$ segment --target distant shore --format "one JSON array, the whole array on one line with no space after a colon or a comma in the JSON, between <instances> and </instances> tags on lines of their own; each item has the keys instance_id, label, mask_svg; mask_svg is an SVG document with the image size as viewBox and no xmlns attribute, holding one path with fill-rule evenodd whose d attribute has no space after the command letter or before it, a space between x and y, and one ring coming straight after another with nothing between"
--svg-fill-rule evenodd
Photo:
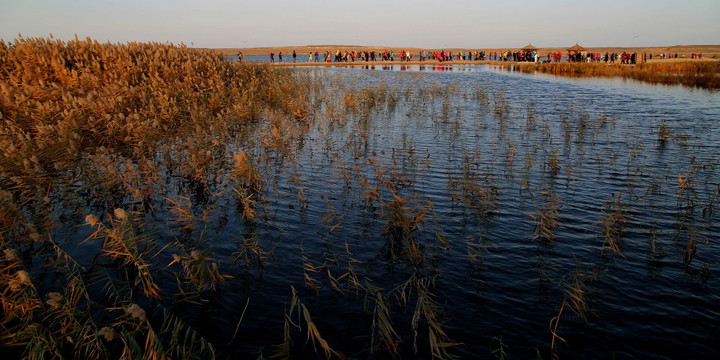
<instances>
[{"instance_id":1,"label":"distant shore","mask_svg":"<svg viewBox=\"0 0 720 360\"><path fill-rule=\"evenodd\" d=\"M352 52L370 51L381 52L386 50L394 53L399 57L399 52L408 51L415 55L422 51L435 51L444 50L451 51L455 54L464 51L468 52L483 51L487 53L502 53L506 51L520 51L520 47L492 48L447 48L443 49L423 48L389 46L385 47L381 46L330 45L305 45L303 46L265 47L243 48L218 48L210 50L225 55L237 55L239 51L246 55L267 55L272 52L276 54L282 53L289 58L294 50L298 56L306 56L311 52L321 54L327 52L334 53L338 50ZM638 47L585 47L587 52L604 54L608 52L646 53L654 56L662 54L678 54L678 58L690 59L693 54L702 54L703 59L720 59L720 45L677 45L675 46ZM566 55L568 47L539 47L537 51L542 57L548 53L555 53L559 52Z\"/></svg>"},{"instance_id":2,"label":"distant shore","mask_svg":"<svg viewBox=\"0 0 720 360\"><path fill-rule=\"evenodd\" d=\"M451 60L426 59L420 62L418 55L422 50L433 53L436 49L366 47L333 45L326 46L272 47L263 48L211 49L218 53L231 56L242 52L244 56L258 55L267 57L271 52L276 54L276 61L269 64L280 67L299 66L364 67L372 69L393 65L401 66L413 65L428 66L471 65L485 65L514 66L516 71L531 72L536 71L566 76L595 77L606 77L619 76L652 83L679 84L694 87L720 89L720 45L628 48L620 47L586 48L585 52L598 54L604 59L606 53L616 53L641 54L639 59L646 58L645 62L638 60L637 65L623 65L619 58L614 62L579 62L539 63L490 60L459 59L456 55L462 52L472 53L484 51L486 55L499 54L506 52L518 52L522 49L443 49L454 54ZM360 59L336 62L323 61L327 52L333 55L339 50L343 52L372 52L381 53L386 51L395 53L394 60L365 61ZM539 58L543 58L549 53L561 53L565 57L568 53L568 48L538 48ZM400 60L402 51L409 51L412 55L412 60ZM314 55L317 50L319 61L307 61L310 53ZM298 55L297 63L292 60L293 50ZM279 53L283 53L283 62L279 61ZM696 54L702 54L698 59Z\"/></svg>"},{"instance_id":3,"label":"distant shore","mask_svg":"<svg viewBox=\"0 0 720 360\"><path fill-rule=\"evenodd\" d=\"M287 58L282 62L276 61L270 64L279 67L291 67L324 66L328 67L339 66L347 67L358 66L371 66L402 65L429 65L433 66L466 65L496 65L501 66L513 64L525 64L532 65L532 63L524 62L505 61L483 60L447 60L443 61L433 60L427 60L421 61L417 60L405 61L401 61L397 59L393 61L365 61L361 60L336 62L336 61L329 62L321 61L317 62L299 61L294 63L290 57L289 61ZM649 60L648 63L665 63L669 64L676 63L691 62L690 58L679 58L677 59L659 59ZM720 60L711 58L704 58L702 59L696 59L691 61L700 63L705 62L711 62L716 63ZM307 54L303 56L307 59ZM620 64L619 59L616 64Z\"/></svg>"}]
</instances>

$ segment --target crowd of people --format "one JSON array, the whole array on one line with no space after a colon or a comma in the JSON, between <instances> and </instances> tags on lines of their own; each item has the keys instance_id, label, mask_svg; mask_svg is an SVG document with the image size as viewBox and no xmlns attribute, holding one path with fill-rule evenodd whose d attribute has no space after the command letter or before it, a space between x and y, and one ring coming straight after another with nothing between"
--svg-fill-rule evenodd
<instances>
[{"instance_id":1,"label":"crowd of people","mask_svg":"<svg viewBox=\"0 0 720 360\"><path fill-rule=\"evenodd\" d=\"M684 55L682 56L676 53L663 53L656 57L662 59L676 59L680 57L684 57ZM702 54L700 53L692 53L691 55L691 59L702 59ZM653 59L653 55L651 54L650 53L649 59Z\"/></svg>"},{"instance_id":2,"label":"crowd of people","mask_svg":"<svg viewBox=\"0 0 720 360\"><path fill-rule=\"evenodd\" d=\"M569 53L567 60L571 62L581 62L598 63L602 62L609 63L614 63L618 61L622 64L636 64L640 62L647 62L647 54L643 53L630 53L624 52L620 54L613 52L606 52L604 55L600 53L576 53ZM556 62L560 61L561 54L548 54L548 58L552 61Z\"/></svg>"},{"instance_id":3,"label":"crowd of people","mask_svg":"<svg viewBox=\"0 0 720 360\"><path fill-rule=\"evenodd\" d=\"M480 51L470 52L468 51L456 52L444 50L434 51L427 51L423 50L416 54L409 51L402 51L397 54L393 51L344 51L338 50L333 53L328 51L321 53L317 51L308 53L308 62L343 62L366 61L430 61L503 61L538 61L538 53L522 52L490 52ZM270 62L275 62L276 54L273 52L269 52ZM277 55L279 62L283 62L283 55L281 51ZM296 62L297 54L293 50L293 62ZM237 58L242 59L241 54Z\"/></svg>"},{"instance_id":4,"label":"crowd of people","mask_svg":"<svg viewBox=\"0 0 720 360\"><path fill-rule=\"evenodd\" d=\"M579 62L599 62L614 63L619 60L622 64L634 64L638 62L640 56L636 53L631 54L625 53L619 54L615 52L602 54L598 53L568 53L565 57L561 52L554 53L550 52L544 59L535 51L507 51L503 52L467 51L456 52L444 50L432 51L421 50L418 54L403 50L397 54L393 51L345 51L337 50L333 53L327 51L321 54L317 51L308 53L308 62L315 62L393 61L405 62L412 61L492 61L525 62L558 62L562 61ZM275 62L275 54L270 52L270 62ZM293 63L298 55L293 50ZM277 56L282 63L282 51ZM645 54L641 54L643 61L645 60Z\"/></svg>"},{"instance_id":5,"label":"crowd of people","mask_svg":"<svg viewBox=\"0 0 720 360\"><path fill-rule=\"evenodd\" d=\"M308 62L316 62L397 61L401 62L418 61L499 61L522 62L559 62L563 61L576 62L597 62L629 64L635 64L654 59L652 54L638 53L626 53L606 52L604 55L600 53L574 52L568 52L566 56L560 52L549 52L546 57L541 58L537 51L509 51L501 52L467 51L456 52L444 50L428 51L422 50L416 54L404 50L396 54L394 51L342 51L338 49L334 52L326 51L322 53L317 51L308 53ZM678 54L664 53L654 58L667 59L678 58ZM275 62L276 56L275 52L269 52L270 62ZM296 62L299 56L293 49L291 61ZM701 59L703 54L691 54L691 59ZM281 50L277 55L279 62L283 62L283 54ZM240 51L238 58L241 62L244 57Z\"/></svg>"}]
</instances>

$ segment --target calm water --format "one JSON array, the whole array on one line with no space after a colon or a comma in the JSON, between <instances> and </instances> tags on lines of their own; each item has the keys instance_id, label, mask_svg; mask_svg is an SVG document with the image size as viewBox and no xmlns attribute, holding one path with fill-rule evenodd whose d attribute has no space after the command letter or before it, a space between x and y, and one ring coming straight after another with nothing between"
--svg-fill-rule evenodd
<instances>
[{"instance_id":1,"label":"calm water","mask_svg":"<svg viewBox=\"0 0 720 360\"><path fill-rule=\"evenodd\" d=\"M492 358L501 345L511 358L550 358L551 320L558 315L569 285L583 279L584 300L596 315L584 322L566 306L560 319L556 348L562 358L709 358L720 353L719 213L720 155L720 92L651 85L618 79L574 79L522 74L504 68L472 66L450 67L392 65L373 68L292 69L316 82L314 123L285 155L262 148L260 130L254 142L228 147L228 151L242 149L260 158L259 171L269 180L258 203L256 222L243 221L232 196L189 193L195 214L211 214L185 235L162 214L149 215L159 239L185 236L212 249L222 271L235 277L200 306L178 305L174 309L214 340L221 352L241 357L255 357L262 347L266 357L274 345L282 342L284 318L295 288L329 346L351 358L371 358L374 304L343 277L352 268L362 286L373 286L388 298L391 320L401 339L400 351L404 358L428 358L426 334L419 333L420 354L414 356L412 320L416 305L415 291L405 305L398 302L398 290L412 275L435 280L429 287L449 342L463 343L449 351L462 357ZM391 188L417 212L426 208L425 221L411 234L424 255L420 264L388 256L391 240L384 233L386 205L393 200ZM374 107L360 101L357 111L342 111L342 98L333 96L343 89L387 89ZM603 249L602 222L615 210L626 219L616 242L622 255ZM553 239L534 238L536 224L530 214L537 215L555 197L557 213ZM239 262L236 256L245 239L256 240L265 258ZM300 358L316 358L303 333L293 333L294 353ZM60 231L70 238L84 239L90 230L82 226ZM174 279L158 274L165 289L176 289ZM665 143L658 140L661 126L672 134ZM692 186L679 194L679 175ZM169 195L184 193L180 185L168 186ZM484 204L480 190L490 195L495 207ZM366 202L366 193L377 187L379 196ZM244 316L234 341L229 341L243 312ZM306 284L306 274L316 280L316 290ZM339 279L335 288L330 276Z\"/></svg>"}]
</instances>

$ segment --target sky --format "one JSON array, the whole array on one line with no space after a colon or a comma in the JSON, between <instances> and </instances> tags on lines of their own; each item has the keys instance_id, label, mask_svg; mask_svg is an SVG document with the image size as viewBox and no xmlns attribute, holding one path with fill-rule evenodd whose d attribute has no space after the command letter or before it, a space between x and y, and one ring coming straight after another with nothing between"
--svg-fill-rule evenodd
<instances>
[{"instance_id":1,"label":"sky","mask_svg":"<svg viewBox=\"0 0 720 360\"><path fill-rule=\"evenodd\" d=\"M9 42L21 36L26 38L37 37L66 40L90 38L102 43L151 42L182 44L192 47L210 48L321 45L403 46L425 48L471 48L522 47L530 43L538 47L562 47L579 43L584 46L602 47L696 45L720 45L720 0L493 0L351 0L97 0L0 0L0 39Z\"/></svg>"}]
</instances>

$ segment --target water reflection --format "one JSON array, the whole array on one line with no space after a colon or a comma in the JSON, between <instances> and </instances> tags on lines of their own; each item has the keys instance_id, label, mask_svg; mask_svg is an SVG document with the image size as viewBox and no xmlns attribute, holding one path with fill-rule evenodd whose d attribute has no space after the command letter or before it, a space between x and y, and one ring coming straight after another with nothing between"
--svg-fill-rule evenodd
<instances>
[{"instance_id":1,"label":"water reflection","mask_svg":"<svg viewBox=\"0 0 720 360\"><path fill-rule=\"evenodd\" d=\"M426 65L420 64L386 64L358 65L356 66L343 64L332 67L347 68L352 68L372 70L394 71L437 72L459 72L457 73L469 72L486 71L487 65L444 65L430 64Z\"/></svg>"},{"instance_id":2,"label":"water reflection","mask_svg":"<svg viewBox=\"0 0 720 360\"><path fill-rule=\"evenodd\" d=\"M374 65L354 68L362 68L372 70L378 69L389 71L443 72L456 73L466 73L489 72L544 81L595 86L599 89L604 88L635 89L642 91L660 91L664 93L672 93L676 92L687 93L720 94L717 89L710 89L694 88L676 84L650 83L618 76L614 77L568 77L532 71L532 72L523 71L520 66L512 64L500 65L491 64L483 65L409 65L385 64L381 66Z\"/></svg>"}]
</instances>

